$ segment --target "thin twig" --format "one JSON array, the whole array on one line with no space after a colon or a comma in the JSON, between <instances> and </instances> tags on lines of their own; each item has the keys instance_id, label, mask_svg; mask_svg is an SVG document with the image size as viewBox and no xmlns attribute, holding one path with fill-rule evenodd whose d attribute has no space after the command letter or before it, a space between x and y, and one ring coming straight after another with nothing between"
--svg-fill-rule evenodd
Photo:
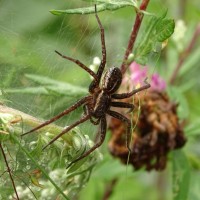
<instances>
[{"instance_id":1,"label":"thin twig","mask_svg":"<svg viewBox=\"0 0 200 200\"><path fill-rule=\"evenodd\" d=\"M180 56L179 60L174 71L173 72L173 73L170 79L170 84L174 84L176 78L178 74L178 73L183 65L184 62L192 51L195 45L197 40L200 35L200 22L198 25L197 23L196 29L190 42L189 41L189 45L186 48L182 53Z\"/></svg>"},{"instance_id":2,"label":"thin twig","mask_svg":"<svg viewBox=\"0 0 200 200\"><path fill-rule=\"evenodd\" d=\"M17 200L19 200L19 198L16 188L14 181L12 176L10 167L9 167L7 159L5 153L1 144L0 142L0 148L2 152L4 158L7 168L7 170L9 174L13 187L14 190L16 195Z\"/></svg>"},{"instance_id":3,"label":"thin twig","mask_svg":"<svg viewBox=\"0 0 200 200\"><path fill-rule=\"evenodd\" d=\"M127 69L127 65L128 65L127 61L129 56L133 49L138 33L139 30L143 19L144 14L141 11L145 11L147 7L150 0L143 0L140 6L140 11L138 11L137 12L135 20L133 27L128 44L124 57L123 62L121 66L121 70L123 74L124 74Z\"/></svg>"}]
</instances>

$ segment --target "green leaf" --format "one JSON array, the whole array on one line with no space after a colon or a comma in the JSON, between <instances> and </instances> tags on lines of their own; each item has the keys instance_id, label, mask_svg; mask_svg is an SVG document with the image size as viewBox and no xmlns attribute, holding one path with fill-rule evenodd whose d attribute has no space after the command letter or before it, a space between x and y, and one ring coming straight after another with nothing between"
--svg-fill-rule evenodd
<instances>
[{"instance_id":1,"label":"green leaf","mask_svg":"<svg viewBox=\"0 0 200 200\"><path fill-rule=\"evenodd\" d=\"M173 86L173 87L171 86L169 87L168 87L167 91L172 100L173 101L177 103L178 103L178 115L180 119L184 119L188 117L189 115L189 108L187 100L178 87Z\"/></svg>"},{"instance_id":2,"label":"green leaf","mask_svg":"<svg viewBox=\"0 0 200 200\"><path fill-rule=\"evenodd\" d=\"M87 157L86 157L82 159L72 165L67 172L69 174L74 172L78 170L88 159Z\"/></svg>"},{"instance_id":3,"label":"green leaf","mask_svg":"<svg viewBox=\"0 0 200 200\"><path fill-rule=\"evenodd\" d=\"M111 1L103 0L95 0L97 1L91 1L95 3L100 3L97 6L97 12L106 11L104 10L109 10L111 11L119 9L124 7L131 6L135 7L136 9L136 3L134 1L128 0L121 0L123 1L117 0L109 0ZM63 10L50 10L51 13L55 15L68 14L90 14L95 13L95 8L94 6L90 6L90 7L79 8Z\"/></svg>"},{"instance_id":4,"label":"green leaf","mask_svg":"<svg viewBox=\"0 0 200 200\"><path fill-rule=\"evenodd\" d=\"M87 89L85 88L83 88L76 86L66 83L62 84L60 84L56 86L47 86L46 88L48 91L50 95L51 93L54 97L55 95L58 96L58 95L65 96L75 97L78 96L83 96L87 94Z\"/></svg>"},{"instance_id":5,"label":"green leaf","mask_svg":"<svg viewBox=\"0 0 200 200\"><path fill-rule=\"evenodd\" d=\"M173 152L173 200L187 200L189 190L190 182L190 168L189 163L185 154L180 150L177 150Z\"/></svg>"},{"instance_id":6,"label":"green leaf","mask_svg":"<svg viewBox=\"0 0 200 200\"><path fill-rule=\"evenodd\" d=\"M69 199L66 195L60 188L47 173L43 168L43 167L40 166L31 154L31 153L24 148L19 141L15 135L13 135L15 134L11 135L11 137L15 143L19 145L20 148L23 152L34 164L43 174L52 184L56 189L65 199L69 200Z\"/></svg>"},{"instance_id":7,"label":"green leaf","mask_svg":"<svg viewBox=\"0 0 200 200\"><path fill-rule=\"evenodd\" d=\"M174 32L175 24L175 23L173 19L163 19L157 24L156 29L156 38L158 42L162 42L169 38L173 33Z\"/></svg>"},{"instance_id":8,"label":"green leaf","mask_svg":"<svg viewBox=\"0 0 200 200\"><path fill-rule=\"evenodd\" d=\"M174 31L175 25L174 20L170 19L165 19L166 13L165 13L161 15L163 16L158 17L154 16L150 17L150 18L147 23L149 23L148 24L143 32L142 36L139 41L138 44L134 50L134 60L138 63L144 65L148 62L148 58L150 54L150 53L154 53L160 51L161 47L161 43L170 37ZM158 48L159 46L159 50Z\"/></svg>"},{"instance_id":9,"label":"green leaf","mask_svg":"<svg viewBox=\"0 0 200 200\"><path fill-rule=\"evenodd\" d=\"M38 87L34 87L20 88L6 89L5 92L11 93L15 93L34 94L46 95L59 96L73 96L73 97L85 95L88 93L87 89L79 86L75 86L71 84L58 81L52 79L44 76L30 74L26 74L25 76L35 82L43 86Z\"/></svg>"},{"instance_id":10,"label":"green leaf","mask_svg":"<svg viewBox=\"0 0 200 200\"><path fill-rule=\"evenodd\" d=\"M189 136L195 136L200 135L200 119L196 119L198 120L194 121L188 125L185 129L186 135Z\"/></svg>"},{"instance_id":11,"label":"green leaf","mask_svg":"<svg viewBox=\"0 0 200 200\"><path fill-rule=\"evenodd\" d=\"M43 76L39 75L31 74L25 74L26 77L31 80L37 83L44 85L53 85L58 84L58 81L56 81L48 77Z\"/></svg>"},{"instance_id":12,"label":"green leaf","mask_svg":"<svg viewBox=\"0 0 200 200\"><path fill-rule=\"evenodd\" d=\"M33 94L44 95L48 95L48 91L43 87L28 87L24 88L19 88L5 89L5 92L8 93L16 93L29 94Z\"/></svg>"},{"instance_id":13,"label":"green leaf","mask_svg":"<svg viewBox=\"0 0 200 200\"><path fill-rule=\"evenodd\" d=\"M73 96L78 96L87 94L87 89L79 86L75 86L71 84L58 81L51 79L47 77L36 75L31 74L27 74L26 77L40 84L44 85L46 90L48 90L49 93L53 93L58 95Z\"/></svg>"},{"instance_id":14,"label":"green leaf","mask_svg":"<svg viewBox=\"0 0 200 200\"><path fill-rule=\"evenodd\" d=\"M148 27L147 25L142 35L142 37L138 43L138 44L134 50L135 60L136 62L140 64L145 65L148 60L147 58L151 51L152 53L154 46L156 42L155 36L154 34L155 30L154 32L155 27L159 20L160 19L154 16L150 18L148 22Z\"/></svg>"},{"instance_id":15,"label":"green leaf","mask_svg":"<svg viewBox=\"0 0 200 200\"><path fill-rule=\"evenodd\" d=\"M192 169L198 170L199 172L200 168L200 161L198 155L191 154L187 155L187 156Z\"/></svg>"},{"instance_id":16,"label":"green leaf","mask_svg":"<svg viewBox=\"0 0 200 200\"><path fill-rule=\"evenodd\" d=\"M41 154L43 146L42 139L40 135L39 134L38 139L39 140L30 142L29 146L33 145L31 146L34 147L30 153L32 157L33 155L33 157Z\"/></svg>"}]
</instances>

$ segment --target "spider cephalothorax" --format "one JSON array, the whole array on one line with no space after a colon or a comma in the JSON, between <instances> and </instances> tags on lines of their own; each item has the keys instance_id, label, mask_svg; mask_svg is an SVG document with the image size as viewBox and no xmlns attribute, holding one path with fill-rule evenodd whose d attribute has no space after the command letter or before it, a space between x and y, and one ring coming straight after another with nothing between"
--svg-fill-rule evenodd
<instances>
[{"instance_id":1,"label":"spider cephalothorax","mask_svg":"<svg viewBox=\"0 0 200 200\"><path fill-rule=\"evenodd\" d=\"M95 125L100 124L100 129L98 133L99 139L92 148L85 152L83 155L72 162L73 163L87 156L88 155L102 144L105 138L107 126L106 115L109 115L127 124L127 136L126 134L127 142L126 144L130 151L129 145L131 124L129 119L121 114L110 109L111 107L115 107L128 108L132 111L134 107L132 104L118 101L117 100L131 97L136 93L150 87L150 84L145 82L145 85L128 93L116 94L117 91L121 84L122 80L122 73L120 69L116 67L112 67L106 71L103 77L102 76L106 63L106 51L104 35L104 30L102 25L97 14L96 7L95 5L95 14L101 33L102 55L102 60L99 66L97 73L95 73L78 60L68 57L63 55L57 51L54 51L62 57L75 63L89 73L93 77L93 81L91 83L89 87L89 95L83 98L78 101L73 105L56 116L33 129L23 134L24 135L35 131L57 120L63 116L68 114L82 105L84 108L84 115L78 120L71 125L63 129L63 131L50 141L43 149L52 143L60 137L78 125L88 120Z\"/></svg>"}]
</instances>

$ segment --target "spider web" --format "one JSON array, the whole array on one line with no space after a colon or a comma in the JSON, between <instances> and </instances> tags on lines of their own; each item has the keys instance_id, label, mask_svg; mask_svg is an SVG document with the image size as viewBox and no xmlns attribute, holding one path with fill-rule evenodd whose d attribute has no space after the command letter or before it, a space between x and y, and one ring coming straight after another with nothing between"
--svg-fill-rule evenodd
<instances>
[{"instance_id":1,"label":"spider web","mask_svg":"<svg viewBox=\"0 0 200 200\"><path fill-rule=\"evenodd\" d=\"M62 16L60 17L51 15L48 11L53 8L69 8L78 7L85 4L81 1L50 2L47 0L41 2L32 0L31 1L21 0L15 2L4 0L0 2L1 7L0 10L0 56L1 60L0 69L1 71L0 76L1 80L0 87L2 94L0 98L9 106L39 118L49 119L71 105L81 97L80 93L76 96L68 94L64 95L50 90L47 94L42 92L41 88L45 88L46 84L41 84L44 78L47 77L58 82L63 81L82 88L87 88L91 80L87 73L74 64L59 57L53 51L57 50L65 55L78 59L88 66L93 63L93 58L97 56L101 58L101 47L100 32L94 15L89 15L85 16L79 15ZM124 52L126 47L132 24L132 15L129 16L130 20L120 20L120 13L113 16L108 12L105 14L98 14L105 29L105 36L107 51L107 68L114 66L119 67L121 64ZM80 118L83 109L79 109L71 115L62 118L58 123L63 126L69 125L73 121ZM94 139L97 128L88 123L82 125L83 133L88 135ZM26 76L28 74L40 76L40 84L34 81ZM119 16L119 20L115 20L115 16ZM106 146L103 152L107 152ZM125 174L125 170L121 170Z\"/></svg>"}]
</instances>

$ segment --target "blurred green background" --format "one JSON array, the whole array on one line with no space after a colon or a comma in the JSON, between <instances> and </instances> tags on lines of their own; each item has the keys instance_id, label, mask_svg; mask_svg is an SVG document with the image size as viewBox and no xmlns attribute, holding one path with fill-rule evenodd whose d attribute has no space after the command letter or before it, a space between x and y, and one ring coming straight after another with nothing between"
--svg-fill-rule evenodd
<instances>
[{"instance_id":1,"label":"blurred green background","mask_svg":"<svg viewBox=\"0 0 200 200\"><path fill-rule=\"evenodd\" d=\"M79 59L88 66L92 64L93 58L97 56L101 58L101 49L100 32L94 15L70 15L54 16L48 11L51 9L68 9L93 5L84 1L74 0L62 0L58 1L38 0L0 0L0 85L1 93L0 100L7 105L39 118L43 118L47 119L66 108L82 96L81 94L72 95L68 90L63 94L52 91L44 91L44 86L27 76L27 74L33 74L48 77L54 80L68 83L81 88L87 88L91 80L87 73L71 62L63 59L54 53L55 49L68 56ZM98 200L102 199L108 185L116 180L117 182L113 190L110 200L172 200L172 168L170 161L167 168L164 172L152 172L148 173L144 171L133 172L131 168L121 165L119 161L114 160L108 153L105 141L102 150L105 159L94 170L88 183L79 196L79 200ZM179 88L183 95L181 104L183 109L181 118L187 118L190 124L195 126L195 133L191 134L190 138L187 144L184 148L187 155L191 155L200 156L199 139L200 130L199 126L200 106L199 108L200 96L199 66L200 60L200 39L197 39L197 43L182 67L176 81L177 88ZM135 15L133 8L128 7L112 12L105 11L98 14L105 29L107 53L107 67L116 66L120 66L128 41ZM193 0L189 1L185 0L174 1L170 0L155 0L150 2L148 12L160 14L168 9L168 17L178 20L180 19L184 20L186 27L186 32L181 42L183 49L186 48L194 33L196 25L200 22L200 5L198 0ZM180 54L176 47L176 44L170 39L167 47L162 54L158 62L156 62L155 70L163 74L165 79L168 80L178 61ZM188 200L196 200L200 199L200 174L198 169L191 165L191 182L192 186L189 190ZM68 117L63 119L58 122L62 125L68 125L73 119L77 119L82 111L79 110ZM90 123L82 125L84 132L94 138L95 129Z\"/></svg>"}]
</instances>

